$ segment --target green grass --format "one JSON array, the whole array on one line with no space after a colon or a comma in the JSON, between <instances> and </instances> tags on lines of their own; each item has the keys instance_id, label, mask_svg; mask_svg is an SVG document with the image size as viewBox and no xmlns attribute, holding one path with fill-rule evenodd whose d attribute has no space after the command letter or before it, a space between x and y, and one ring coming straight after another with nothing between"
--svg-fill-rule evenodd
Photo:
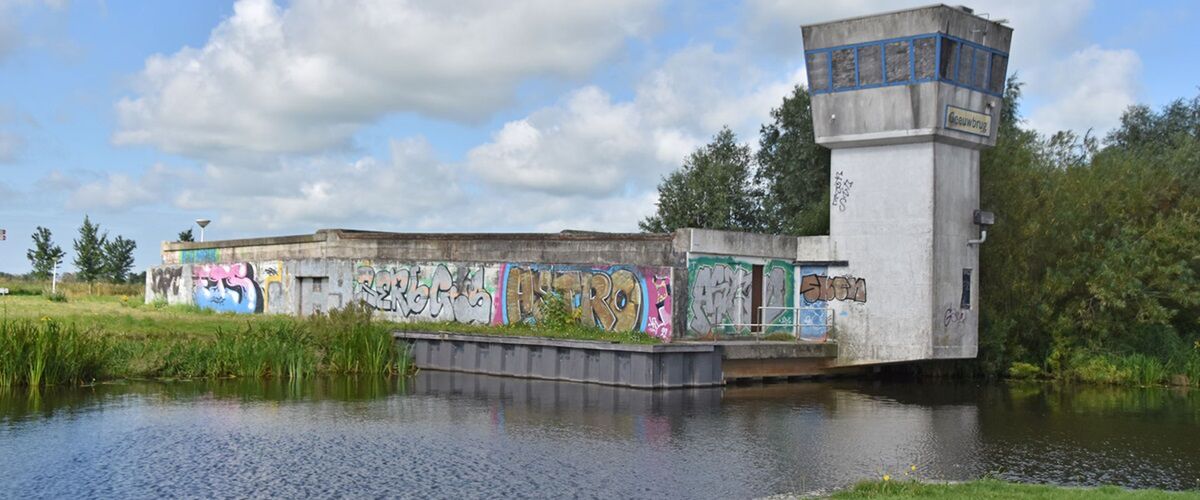
<instances>
[{"instance_id":1,"label":"green grass","mask_svg":"<svg viewBox=\"0 0 1200 500\"><path fill-rule=\"evenodd\" d=\"M554 328L523 323L507 325L486 325L440 322L411 322L407 323L391 323L392 328L402 331L440 332L485 335L537 337L571 340L584 340L610 342L629 344L658 344L662 341L643 332L628 331L620 332L611 332L595 328L591 328L576 324Z\"/></svg>"},{"instance_id":2,"label":"green grass","mask_svg":"<svg viewBox=\"0 0 1200 500\"><path fill-rule=\"evenodd\" d=\"M832 494L829 498L838 499L1043 499L1092 499L1096 498L1115 499L1200 499L1200 492L1168 492L1157 490L1129 490L1116 487L1080 488L1012 483L989 479L968 482L951 484L910 481L872 481L862 482L849 489Z\"/></svg>"},{"instance_id":3,"label":"green grass","mask_svg":"<svg viewBox=\"0 0 1200 500\"><path fill-rule=\"evenodd\" d=\"M256 318L237 325L210 324L208 333L198 330L189 334L177 334L162 330L151 333L123 333L94 326L89 327L45 316L36 320L26 318L0 319L0 387L75 384L102 379L133 378L165 378L176 379L244 377L297 379L319 374L407 374L411 371L410 354L394 343L389 324L370 320L370 312L357 307L302 319L280 316ZM214 319L221 315L179 312Z\"/></svg>"},{"instance_id":4,"label":"green grass","mask_svg":"<svg viewBox=\"0 0 1200 500\"><path fill-rule=\"evenodd\" d=\"M298 378L318 374L409 373L410 353L398 351L390 332L397 329L511 336L528 336L623 343L652 344L660 341L641 332L609 332L579 325L572 316L560 314L558 326L521 324L501 326L433 322L401 323L371 320L369 311L357 307L305 319L279 315L242 315L219 313L189 305L145 304L142 295L87 294L85 286L63 287L66 302L49 300L38 285L18 283L27 294L0 297L0 386L75 384L95 380L129 378L156 378L179 379L243 377Z\"/></svg>"}]
</instances>

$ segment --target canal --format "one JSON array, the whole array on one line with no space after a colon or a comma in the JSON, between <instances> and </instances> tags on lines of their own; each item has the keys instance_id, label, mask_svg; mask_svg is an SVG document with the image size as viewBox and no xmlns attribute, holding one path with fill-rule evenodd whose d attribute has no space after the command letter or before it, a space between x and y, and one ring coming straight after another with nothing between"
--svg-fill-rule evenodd
<instances>
[{"instance_id":1,"label":"canal","mask_svg":"<svg viewBox=\"0 0 1200 500\"><path fill-rule=\"evenodd\" d=\"M560 382L537 381L424 371L410 379L343 378L302 381L125 382L77 389L7 390L0 397L0 497L310 496L483 498L506 497L742 498L833 489L860 479L883 476L959 480L989 476L1026 482L1187 489L1200 487L1200 391L1090 387L858 381L773 384L656 392Z\"/></svg>"}]
</instances>

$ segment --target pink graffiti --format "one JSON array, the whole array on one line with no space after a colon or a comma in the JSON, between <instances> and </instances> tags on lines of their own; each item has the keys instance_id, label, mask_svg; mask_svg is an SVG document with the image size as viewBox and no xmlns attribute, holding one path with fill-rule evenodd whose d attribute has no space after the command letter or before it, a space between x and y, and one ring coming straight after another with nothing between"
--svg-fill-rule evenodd
<instances>
[{"instance_id":1,"label":"pink graffiti","mask_svg":"<svg viewBox=\"0 0 1200 500\"><path fill-rule=\"evenodd\" d=\"M205 279L216 282L222 282L229 286L241 286L247 289L253 288L253 281L248 277L252 274L249 269L249 265L245 263L238 263L227 265L205 265L194 268L194 279Z\"/></svg>"},{"instance_id":2,"label":"pink graffiti","mask_svg":"<svg viewBox=\"0 0 1200 500\"><path fill-rule=\"evenodd\" d=\"M654 275L651 279L654 285L649 299L653 305L649 313L649 318L647 324L647 333L668 343L672 340L671 319L672 303L669 277Z\"/></svg>"}]
</instances>

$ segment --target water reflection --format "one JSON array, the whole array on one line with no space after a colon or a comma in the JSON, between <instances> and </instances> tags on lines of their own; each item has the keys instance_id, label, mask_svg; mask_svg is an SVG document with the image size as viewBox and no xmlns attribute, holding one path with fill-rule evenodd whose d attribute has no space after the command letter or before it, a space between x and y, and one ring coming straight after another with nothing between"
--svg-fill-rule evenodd
<instances>
[{"instance_id":1,"label":"water reflection","mask_svg":"<svg viewBox=\"0 0 1200 500\"><path fill-rule=\"evenodd\" d=\"M1196 391L1051 386L854 382L781 384L665 391L633 390L591 385L424 371L411 379L334 378L292 381L130 382L82 388L0 392L0 441L8 451L0 455L0 482L13 496L157 496L161 495L274 496L307 495L436 497L583 496L734 498L833 488L861 478L903 474L913 464L922 478L969 479L986 474L1032 482L1195 488L1200 477L1200 397Z\"/></svg>"}]
</instances>

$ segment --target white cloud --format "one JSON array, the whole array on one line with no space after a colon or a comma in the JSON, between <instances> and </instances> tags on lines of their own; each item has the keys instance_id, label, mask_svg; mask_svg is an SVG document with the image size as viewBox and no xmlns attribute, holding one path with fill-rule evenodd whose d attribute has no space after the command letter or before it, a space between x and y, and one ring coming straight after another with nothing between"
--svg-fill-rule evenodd
<instances>
[{"instance_id":1,"label":"white cloud","mask_svg":"<svg viewBox=\"0 0 1200 500\"><path fill-rule=\"evenodd\" d=\"M654 0L622 0L610 2L563 2L555 0L494 1L476 0L461 2L364 0L353 6L333 0L299 0L282 9L269 0L239 0L234 15L215 28L204 48L185 48L172 55L153 55L137 78L138 96L120 100L116 106L120 127L113 139L118 144L152 144L166 151L205 157L218 157L230 153L308 153L346 146L359 128L390 112L414 112L434 117L466 121L481 120L510 102L517 86L529 77L582 77L622 46L628 37L642 35L655 8Z\"/></svg>"},{"instance_id":2,"label":"white cloud","mask_svg":"<svg viewBox=\"0 0 1200 500\"><path fill-rule=\"evenodd\" d=\"M10 163L15 162L24 145L24 141L22 137L13 133L0 131L0 163Z\"/></svg>"},{"instance_id":3,"label":"white cloud","mask_svg":"<svg viewBox=\"0 0 1200 500\"><path fill-rule=\"evenodd\" d=\"M1091 128L1094 135L1102 136L1118 124L1121 114L1130 106L1136 103L1141 62L1137 53L1131 50L1107 50L1095 45L1075 52L1042 79L1041 91L1048 99L1048 104L1038 108L1029 116L1029 123L1035 128L1046 133L1062 130L1072 130L1082 134Z\"/></svg>"},{"instance_id":4,"label":"white cloud","mask_svg":"<svg viewBox=\"0 0 1200 500\"><path fill-rule=\"evenodd\" d=\"M746 142L754 143L759 125L769 119L770 108L778 106L794 85L803 81L802 71L774 79L732 54L715 52L709 45L686 48L668 58L662 67L648 74L637 86L634 98L626 102L615 102L601 89L589 86L574 91L559 104L537 110L526 117L509 122L486 143L468 152L468 169L492 186L564 196L583 194L609 196L621 193L634 199L654 190L661 175L679 166L686 155L705 142L723 126L729 126ZM643 206L643 212L653 209L653 201Z\"/></svg>"},{"instance_id":5,"label":"white cloud","mask_svg":"<svg viewBox=\"0 0 1200 500\"><path fill-rule=\"evenodd\" d=\"M66 205L68 209L81 210L122 211L137 206L153 203L159 200L162 193L167 191L179 182L179 177L170 167L160 164L156 164L140 177L135 177L122 173L105 173L101 179L76 185L63 179L60 173L54 172L42 180L41 185L47 187L57 187L71 189Z\"/></svg>"},{"instance_id":6,"label":"white cloud","mask_svg":"<svg viewBox=\"0 0 1200 500\"><path fill-rule=\"evenodd\" d=\"M448 163L438 158L431 145L421 137L392 141L390 158L363 157L353 161L339 160L337 155L276 160L266 165L214 162L203 168L174 172L173 186L152 191L165 182L110 176L77 188L71 198L78 207L124 207L143 199L143 193L154 192L157 199L172 198L175 209L208 214L233 233L306 232L321 227L354 227L387 230L484 231L525 230L555 231L567 228L595 230L636 231L636 221L653 211L659 177L679 166L686 155L705 142L723 125L731 126L747 142L754 143L758 128L802 76L800 71L780 77L756 70L743 59L702 45L681 50L640 80L631 99L617 100L596 86L585 86L568 93L561 101L504 124L488 141L469 150L463 163ZM117 189L127 194L108 201L100 195Z\"/></svg>"},{"instance_id":7,"label":"white cloud","mask_svg":"<svg viewBox=\"0 0 1200 500\"><path fill-rule=\"evenodd\" d=\"M391 142L391 159L382 161L369 157L350 162L320 158L286 162L272 169L250 169L228 165L209 165L201 171L188 173L186 186L173 196L176 208L215 214L218 223L235 231L259 233L295 228L309 231L321 227L354 227L380 229L402 227L407 229L432 228L449 221L456 209L467 201L449 167L438 162L430 145L422 137Z\"/></svg>"}]
</instances>

